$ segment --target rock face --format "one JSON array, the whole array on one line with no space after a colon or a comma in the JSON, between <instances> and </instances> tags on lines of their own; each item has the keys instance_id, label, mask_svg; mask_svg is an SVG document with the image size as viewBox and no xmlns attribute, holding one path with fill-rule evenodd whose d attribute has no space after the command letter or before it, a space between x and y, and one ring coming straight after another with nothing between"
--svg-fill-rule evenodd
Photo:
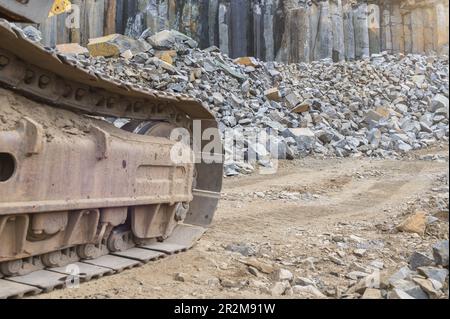
<instances>
[{"instance_id":1,"label":"rock face","mask_svg":"<svg viewBox=\"0 0 450 319\"><path fill-rule=\"evenodd\" d=\"M118 33L133 37L139 37L147 28L150 36L160 31L168 29L177 30L196 40L203 49L215 45L231 57L252 56L271 62L276 58L283 62L306 62L326 58L332 58L337 61L359 58L384 51L391 53L428 53L433 52L448 53L448 0L383 0L367 1L343 0L318 0L314 1L298 0L203 0L199 1L187 0L138 0L134 1L114 0L76 0L72 3L78 6L80 14L80 25L69 28L65 28L67 14L52 18L40 26L45 44L52 46L59 43L78 42L86 46L88 39Z\"/></svg>"}]
</instances>

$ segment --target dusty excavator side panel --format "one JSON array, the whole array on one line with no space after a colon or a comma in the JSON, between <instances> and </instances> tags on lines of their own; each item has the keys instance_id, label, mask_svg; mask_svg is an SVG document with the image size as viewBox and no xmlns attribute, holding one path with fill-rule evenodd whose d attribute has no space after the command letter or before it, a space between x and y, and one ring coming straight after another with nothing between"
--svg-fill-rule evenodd
<instances>
[{"instance_id":1,"label":"dusty excavator side panel","mask_svg":"<svg viewBox=\"0 0 450 319\"><path fill-rule=\"evenodd\" d=\"M24 258L72 246L94 242L102 221L116 226L125 223L127 209L123 218L121 208L138 206L144 208L144 214L154 206L159 206L162 213L160 219L150 220L148 235L142 238L156 238L166 235L173 217L168 211L175 212L175 203L189 203L192 199L193 163L173 163L170 152L175 142L163 138L135 135L116 128L110 124L91 119L86 119L67 111L55 109L53 114L47 114L52 109L18 96L0 88L0 116L7 117L12 121L21 118L15 128L0 128L0 262L17 258ZM187 145L185 152L191 152ZM151 228L159 231L150 232Z\"/></svg>"},{"instance_id":2,"label":"dusty excavator side panel","mask_svg":"<svg viewBox=\"0 0 450 319\"><path fill-rule=\"evenodd\" d=\"M85 121L83 127L69 126L71 122L77 121L77 115L65 117L61 128L48 126L52 124L49 119L39 118L45 114L36 112L31 116L21 119L17 128L10 131L0 131L0 154L3 154L0 166L5 167L2 184L0 188L0 215L69 210L74 209L85 209L95 207L112 207L190 201L191 192L193 164L176 164L171 161L170 152L175 142L166 139L131 134L99 121ZM15 99L16 106L23 111L30 109L23 99ZM2 108L13 112L12 108L2 104ZM6 95L6 91L0 88L0 95ZM14 166L9 166L12 161Z\"/></svg>"}]
</instances>

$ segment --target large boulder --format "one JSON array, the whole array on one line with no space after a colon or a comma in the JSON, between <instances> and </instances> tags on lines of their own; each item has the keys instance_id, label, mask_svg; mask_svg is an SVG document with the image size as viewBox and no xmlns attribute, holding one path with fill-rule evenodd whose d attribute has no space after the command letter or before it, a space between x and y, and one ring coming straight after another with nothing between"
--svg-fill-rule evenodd
<instances>
[{"instance_id":1,"label":"large boulder","mask_svg":"<svg viewBox=\"0 0 450 319\"><path fill-rule=\"evenodd\" d=\"M195 40L177 31L173 30L165 30L144 39L154 48L160 50L177 50L191 48L197 48L198 44Z\"/></svg>"},{"instance_id":2,"label":"large boulder","mask_svg":"<svg viewBox=\"0 0 450 319\"><path fill-rule=\"evenodd\" d=\"M429 109L432 112L436 112L437 110L442 109L446 110L447 115L448 117L449 107L449 99L443 95L442 94L438 94L436 95L435 95L431 102Z\"/></svg>"},{"instance_id":3,"label":"large boulder","mask_svg":"<svg viewBox=\"0 0 450 319\"><path fill-rule=\"evenodd\" d=\"M433 255L435 260L438 265L443 265L441 266L448 267L449 265L449 242L450 241L447 240L439 242L433 246Z\"/></svg>"},{"instance_id":4,"label":"large boulder","mask_svg":"<svg viewBox=\"0 0 450 319\"><path fill-rule=\"evenodd\" d=\"M314 133L314 132L307 128L288 128L282 132L282 136L286 138L290 137L294 138L297 144L297 148L301 151L310 150L314 148L316 141L316 137Z\"/></svg>"},{"instance_id":5,"label":"large boulder","mask_svg":"<svg viewBox=\"0 0 450 319\"><path fill-rule=\"evenodd\" d=\"M117 34L112 34L107 36L96 38L90 39L88 45L88 49L91 56L118 57L123 53L130 50L132 54L137 54L141 52L145 52L151 49L150 45L144 41L138 40L133 39L123 35Z\"/></svg>"}]
</instances>

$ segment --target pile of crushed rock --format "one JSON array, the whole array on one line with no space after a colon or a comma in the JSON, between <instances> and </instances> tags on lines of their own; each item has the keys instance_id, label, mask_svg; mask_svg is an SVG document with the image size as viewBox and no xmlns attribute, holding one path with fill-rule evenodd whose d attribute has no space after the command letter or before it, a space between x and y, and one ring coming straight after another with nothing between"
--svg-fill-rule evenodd
<instances>
[{"instance_id":1,"label":"pile of crushed rock","mask_svg":"<svg viewBox=\"0 0 450 319\"><path fill-rule=\"evenodd\" d=\"M449 137L448 56L392 55L380 53L363 60L334 63L330 60L288 65L275 62L262 62L250 57L242 57L234 60L223 54L214 46L201 51L194 40L176 31L163 31L153 35L146 32L137 40L118 35L91 40L87 49L71 45L62 45L57 48L61 53L74 55L80 67L102 73L106 77L131 84L164 91L188 94L199 99L216 116L223 137L232 136L231 142L226 138L226 176L252 172L259 165L270 167L272 159L289 159L315 154L340 157L355 156L366 156L382 158L397 158L412 150L423 148L441 142L447 142ZM234 143L234 139L253 142ZM236 152L236 145L241 148Z\"/></svg>"}]
</instances>

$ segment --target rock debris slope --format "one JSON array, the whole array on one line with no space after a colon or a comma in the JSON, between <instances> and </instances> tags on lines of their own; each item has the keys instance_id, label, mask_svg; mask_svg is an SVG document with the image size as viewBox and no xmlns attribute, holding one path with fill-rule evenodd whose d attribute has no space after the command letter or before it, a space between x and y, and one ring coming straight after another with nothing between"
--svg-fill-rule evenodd
<instances>
[{"instance_id":1,"label":"rock debris slope","mask_svg":"<svg viewBox=\"0 0 450 319\"><path fill-rule=\"evenodd\" d=\"M422 148L448 139L448 56L437 56L373 54L368 59L334 63L329 58L311 63L285 64L274 62L264 62L248 57L233 59L222 53L215 46L201 51L194 40L176 31L164 31L153 36L143 35L139 41L131 40L120 55L107 58L103 56L92 57L88 53L75 56L81 66L117 80L158 90L188 94L200 99L217 116L222 133L233 131L234 136L249 138L258 134L257 145L242 144L243 152L254 152L260 164L267 165L268 158L288 159L313 153L341 157L354 156L397 157L409 151ZM233 175L238 172L253 171L251 165L239 165L234 162L229 165L228 174ZM261 131L268 133L266 138L261 138ZM147 49L136 53L136 48L143 48ZM118 43L123 46L124 40Z\"/></svg>"}]
</instances>

